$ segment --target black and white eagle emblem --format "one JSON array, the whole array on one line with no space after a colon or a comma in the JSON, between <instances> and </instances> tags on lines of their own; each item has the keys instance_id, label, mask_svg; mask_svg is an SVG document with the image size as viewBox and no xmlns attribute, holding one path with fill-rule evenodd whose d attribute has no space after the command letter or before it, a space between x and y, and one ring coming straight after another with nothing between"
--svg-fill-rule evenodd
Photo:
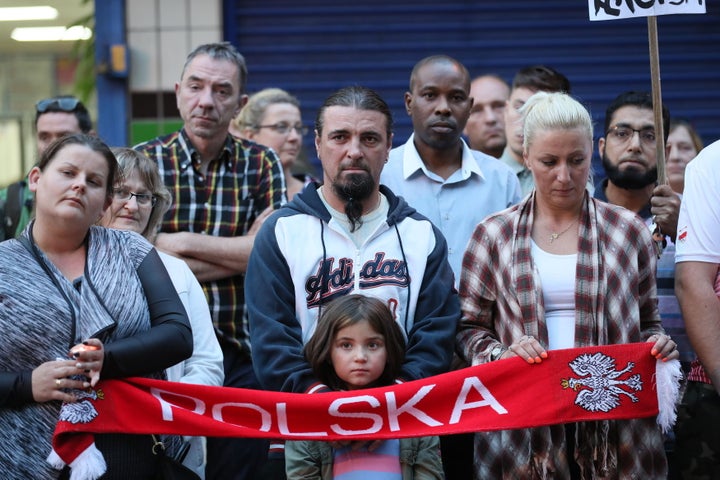
<instances>
[{"instance_id":1,"label":"black and white eagle emblem","mask_svg":"<svg viewBox=\"0 0 720 480\"><path fill-rule=\"evenodd\" d=\"M625 379L619 379L622 375L631 372L635 365L630 361L623 370L616 370L615 359L602 353L582 354L569 363L571 370L583 378L569 378L560 380L563 388L569 388L579 392L576 397L575 404L591 412L608 412L620 405L620 395L625 395L630 398L632 402L637 402L638 398L631 391L642 391L642 382L639 374L635 374Z\"/></svg>"},{"instance_id":2,"label":"black and white eagle emblem","mask_svg":"<svg viewBox=\"0 0 720 480\"><path fill-rule=\"evenodd\" d=\"M104 394L102 390L96 390L89 388L85 390L73 390L73 392L78 399L76 403L64 403L61 408L59 415L59 420L66 421L73 424L84 423L88 423L97 417L98 413L91 400L104 399Z\"/></svg>"}]
</instances>

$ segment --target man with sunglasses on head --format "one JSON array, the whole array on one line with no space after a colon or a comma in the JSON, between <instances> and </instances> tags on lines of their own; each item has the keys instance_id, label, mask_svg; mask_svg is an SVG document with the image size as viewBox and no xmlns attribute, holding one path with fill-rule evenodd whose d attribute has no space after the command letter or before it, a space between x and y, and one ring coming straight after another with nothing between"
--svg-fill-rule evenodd
<instances>
[{"instance_id":1,"label":"man with sunglasses on head","mask_svg":"<svg viewBox=\"0 0 720 480\"><path fill-rule=\"evenodd\" d=\"M70 134L79 133L93 133L91 120L89 112L79 99L69 94L40 100L36 104L35 126L36 134L37 153L38 159L52 142ZM33 194L29 191L25 180L19 180L0 191L0 217L3 223L0 229L0 240L12 238L22 232L32 217L33 205Z\"/></svg>"}]
</instances>

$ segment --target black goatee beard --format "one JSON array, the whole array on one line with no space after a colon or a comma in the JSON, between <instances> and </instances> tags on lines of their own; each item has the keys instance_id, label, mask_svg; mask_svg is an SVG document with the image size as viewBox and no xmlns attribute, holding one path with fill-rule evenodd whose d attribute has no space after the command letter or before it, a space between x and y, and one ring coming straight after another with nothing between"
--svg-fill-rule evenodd
<instances>
[{"instance_id":1,"label":"black goatee beard","mask_svg":"<svg viewBox=\"0 0 720 480\"><path fill-rule=\"evenodd\" d=\"M362 226L363 200L368 199L376 189L376 183L368 173L349 174L345 183L340 183L336 181L332 183L332 189L337 195L345 201L344 211L347 216L351 226L350 231L353 232Z\"/></svg>"},{"instance_id":2,"label":"black goatee beard","mask_svg":"<svg viewBox=\"0 0 720 480\"><path fill-rule=\"evenodd\" d=\"M657 166L644 172L639 171L633 168L621 171L618 167L612 164L603 153L601 159L605 172L610 182L620 188L628 190L634 190L641 189L657 182Z\"/></svg>"}]
</instances>

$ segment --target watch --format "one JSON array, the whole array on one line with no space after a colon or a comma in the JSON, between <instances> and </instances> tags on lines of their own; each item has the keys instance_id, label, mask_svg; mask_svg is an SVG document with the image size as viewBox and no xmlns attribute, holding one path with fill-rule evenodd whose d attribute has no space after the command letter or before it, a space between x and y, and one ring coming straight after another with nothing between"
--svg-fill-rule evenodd
<instances>
[{"instance_id":1,"label":"watch","mask_svg":"<svg viewBox=\"0 0 720 480\"><path fill-rule=\"evenodd\" d=\"M505 345L499 344L498 345L494 347L491 351L490 355L491 361L494 361L499 359L508 349Z\"/></svg>"}]
</instances>

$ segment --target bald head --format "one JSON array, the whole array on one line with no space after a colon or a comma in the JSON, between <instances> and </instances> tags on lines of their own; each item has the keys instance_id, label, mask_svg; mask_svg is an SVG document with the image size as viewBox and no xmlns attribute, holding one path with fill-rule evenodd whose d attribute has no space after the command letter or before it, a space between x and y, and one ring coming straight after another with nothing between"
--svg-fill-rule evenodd
<instances>
[{"instance_id":1,"label":"bald head","mask_svg":"<svg viewBox=\"0 0 720 480\"><path fill-rule=\"evenodd\" d=\"M470 76L466 67L459 61L447 55L435 55L426 57L416 63L411 73L409 87L410 92L413 92L419 71L428 65L450 65L457 69L464 78L467 84L467 90L469 93L470 85Z\"/></svg>"}]
</instances>

